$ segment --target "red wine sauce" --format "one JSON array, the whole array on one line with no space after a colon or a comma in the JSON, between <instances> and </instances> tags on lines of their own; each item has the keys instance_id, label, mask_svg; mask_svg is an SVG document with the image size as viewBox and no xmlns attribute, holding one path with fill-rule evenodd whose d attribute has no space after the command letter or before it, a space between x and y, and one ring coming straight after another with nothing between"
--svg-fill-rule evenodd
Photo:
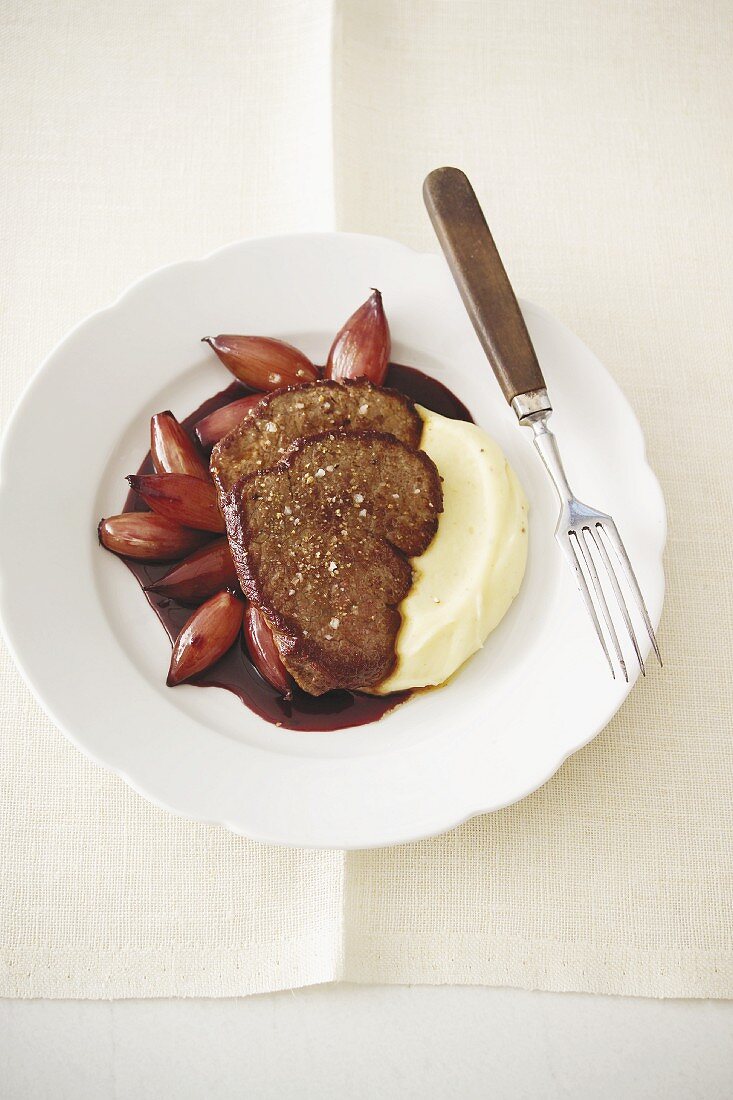
<instances>
[{"instance_id":1,"label":"red wine sauce","mask_svg":"<svg viewBox=\"0 0 733 1100\"><path fill-rule=\"evenodd\" d=\"M238 642L214 665L189 681L194 686L224 688L234 693L248 708L270 723L296 731L331 731L366 724L377 720L408 698L410 691L380 697L340 689L315 698L295 687L292 700L286 701L262 678L250 661L241 636ZM385 384L404 393L424 407L453 419L472 421L469 411L447 387L414 368L391 363ZM173 642L193 611L192 606L146 591L145 596ZM234 383L205 402L182 422L193 438L193 426L211 412L251 392L239 382ZM150 563L121 558L143 589L159 580L175 563ZM131 490L125 502L124 511L147 511L147 507ZM149 453L137 473L143 474L154 471Z\"/></svg>"}]
</instances>

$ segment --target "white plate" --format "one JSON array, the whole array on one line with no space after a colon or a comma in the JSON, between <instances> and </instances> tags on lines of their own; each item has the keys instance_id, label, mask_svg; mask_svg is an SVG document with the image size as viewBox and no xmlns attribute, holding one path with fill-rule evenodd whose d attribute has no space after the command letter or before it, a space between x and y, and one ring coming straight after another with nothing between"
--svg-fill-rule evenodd
<instances>
[{"instance_id":1,"label":"white plate","mask_svg":"<svg viewBox=\"0 0 733 1100\"><path fill-rule=\"evenodd\" d=\"M56 349L30 383L5 433L0 470L0 550L1 610L8 642L22 671L46 712L80 749L124 778L145 797L186 817L212 822L261 840L301 846L357 848L407 841L443 831L474 814L510 804L534 790L608 722L631 688L612 679L553 536L558 507L542 465L500 394L443 261L378 237L326 234L261 239L236 244L197 262L169 266L137 282L114 305L82 322ZM377 724L334 733L297 734L265 724L225 690L164 686L170 651L161 627L124 566L96 544L98 518L119 511L125 495L124 475L136 469L148 445L148 416L167 406L182 417L231 379L199 341L212 332L240 331L282 336L323 362L334 332L374 285L382 289L394 340L393 359L420 367L448 384L503 447L530 500L530 556L522 592L498 630L449 685L411 700ZM613 514L620 526L656 625L662 607L665 510L659 486L645 459L643 437L629 405L607 372L575 336L535 305L522 307L557 410L554 419L571 482L581 498Z\"/></svg>"}]
</instances>

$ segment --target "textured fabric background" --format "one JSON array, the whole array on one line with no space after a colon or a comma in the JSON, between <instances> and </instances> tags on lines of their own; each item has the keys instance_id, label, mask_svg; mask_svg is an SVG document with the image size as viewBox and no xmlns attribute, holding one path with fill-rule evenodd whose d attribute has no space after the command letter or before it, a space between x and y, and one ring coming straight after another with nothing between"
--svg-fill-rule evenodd
<instances>
[{"instance_id":1,"label":"textured fabric background","mask_svg":"<svg viewBox=\"0 0 733 1100\"><path fill-rule=\"evenodd\" d=\"M644 428L651 463L660 479L669 511L666 603L660 637L667 668L651 673L603 734L569 761L548 785L513 808L475 820L443 839L348 857L346 955L351 977L372 981L467 981L667 996L733 996L733 598L733 533L729 418L733 356L733 248L731 124L733 120L733 8L727 3L518 0L514 4L379 0L340 6L336 27L334 131L338 228L390 234L418 248L434 248L432 232L419 200L422 177L439 163L457 163L471 175L514 283L521 295L545 305L592 347L626 392Z\"/></svg>"},{"instance_id":2,"label":"textured fabric background","mask_svg":"<svg viewBox=\"0 0 733 1100\"><path fill-rule=\"evenodd\" d=\"M204 252L243 235L331 227L390 235L421 248L435 248L419 194L423 175L440 163L458 163L473 177L516 288L566 321L599 354L636 407L669 508L668 595L661 635L667 666L638 687L610 727L536 794L508 810L474 820L444 837L398 848L347 855L280 850L169 817L81 756L44 718L4 652L0 669L1 994L24 996L232 995L344 977L358 981L475 982L661 996L732 996L733 980L731 474L726 418L730 402L733 224L730 217L733 19L728 3L663 2L414 0L143 3L6 2L0 9L0 172L4 210L0 232L0 402L4 420L37 364L70 326L154 266Z\"/></svg>"}]
</instances>

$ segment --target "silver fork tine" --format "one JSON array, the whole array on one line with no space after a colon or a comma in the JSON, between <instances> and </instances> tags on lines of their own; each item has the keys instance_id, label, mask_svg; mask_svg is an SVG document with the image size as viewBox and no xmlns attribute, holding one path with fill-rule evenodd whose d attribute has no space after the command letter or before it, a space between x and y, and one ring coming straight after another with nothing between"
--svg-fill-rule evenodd
<instances>
[{"instance_id":1,"label":"silver fork tine","mask_svg":"<svg viewBox=\"0 0 733 1100\"><path fill-rule=\"evenodd\" d=\"M614 666L609 653L605 638L598 619L590 592L584 575L579 557L569 533L562 539L558 533L556 537L562 547L575 575L577 584L596 630L597 635L607 659L613 678L616 679Z\"/></svg>"},{"instance_id":2,"label":"silver fork tine","mask_svg":"<svg viewBox=\"0 0 733 1100\"><path fill-rule=\"evenodd\" d=\"M663 664L658 644L650 617L631 563L614 521L609 517L604 516L602 520L597 521L596 527L600 529L612 545L625 571L629 585L635 595L638 607L643 617L646 628L660 666ZM600 545L604 540L598 539Z\"/></svg>"},{"instance_id":3,"label":"silver fork tine","mask_svg":"<svg viewBox=\"0 0 733 1100\"><path fill-rule=\"evenodd\" d=\"M582 527L583 540L577 531L570 532L574 534L584 558L608 632L611 638L624 678L628 683L628 674L618 636L613 623L599 578L588 542L588 537L593 538L591 531L588 527ZM625 618L630 628L630 622L625 613Z\"/></svg>"},{"instance_id":4,"label":"silver fork tine","mask_svg":"<svg viewBox=\"0 0 733 1100\"><path fill-rule=\"evenodd\" d=\"M646 675L645 667L631 618L612 563L602 539L596 532L587 526L585 529L593 540L601 555L614 591L619 608L621 612L628 632L632 641L642 675ZM596 522L596 527L600 526Z\"/></svg>"}]
</instances>

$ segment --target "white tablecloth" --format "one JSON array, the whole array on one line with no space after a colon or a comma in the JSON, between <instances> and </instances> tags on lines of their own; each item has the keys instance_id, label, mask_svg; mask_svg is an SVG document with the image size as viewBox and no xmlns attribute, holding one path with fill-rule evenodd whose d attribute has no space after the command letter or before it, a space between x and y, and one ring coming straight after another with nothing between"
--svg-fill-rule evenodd
<instances>
[{"instance_id":1,"label":"white tablecloth","mask_svg":"<svg viewBox=\"0 0 733 1100\"><path fill-rule=\"evenodd\" d=\"M637 688L611 726L541 790L520 804L421 844L354 854L282 851L168 816L80 755L45 719L4 653L0 686L0 829L3 857L0 992L13 996L90 997L239 994L340 978L369 982L463 982L667 996L730 996L733 992L731 925L733 761L731 730L731 499L727 425L731 339L731 15L727 3L488 2L438 0L190 2L184 5L30 0L5 6L0 73L4 199L0 261L3 332L0 391L4 418L38 363L69 327L154 266L204 253L242 235L331 227L390 235L420 247L435 248L420 196L421 179L430 168L452 161L470 172L518 292L557 313L596 351L624 388L641 419L669 507L668 596L661 636L667 664Z\"/></svg>"}]
</instances>

